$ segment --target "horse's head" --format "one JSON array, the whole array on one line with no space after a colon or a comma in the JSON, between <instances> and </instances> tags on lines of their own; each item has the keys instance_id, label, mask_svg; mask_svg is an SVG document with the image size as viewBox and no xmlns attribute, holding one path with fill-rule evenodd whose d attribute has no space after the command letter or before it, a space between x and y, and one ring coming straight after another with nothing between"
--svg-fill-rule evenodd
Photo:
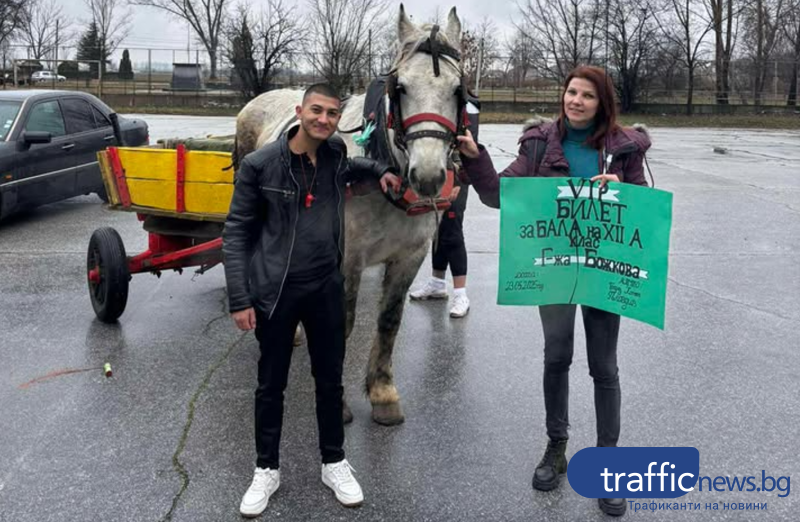
<instances>
[{"instance_id":1,"label":"horse's head","mask_svg":"<svg viewBox=\"0 0 800 522\"><path fill-rule=\"evenodd\" d=\"M456 144L455 137L463 125L462 117L464 96L462 71L460 63L461 25L454 6L449 13L447 24L443 31L434 25L418 25L409 20L401 4L398 22L398 38L400 46L400 53L389 79L389 94L391 99L395 146L406 152L408 178L412 189L421 197L435 197L439 195L445 182L449 156Z\"/></svg>"}]
</instances>

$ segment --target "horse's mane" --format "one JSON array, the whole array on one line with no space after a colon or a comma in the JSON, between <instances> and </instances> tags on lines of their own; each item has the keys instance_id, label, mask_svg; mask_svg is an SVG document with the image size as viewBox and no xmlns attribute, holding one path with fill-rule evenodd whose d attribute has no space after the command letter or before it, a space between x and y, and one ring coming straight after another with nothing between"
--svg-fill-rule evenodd
<instances>
[{"instance_id":1,"label":"horse's mane","mask_svg":"<svg viewBox=\"0 0 800 522\"><path fill-rule=\"evenodd\" d=\"M407 39L399 44L400 50L396 59L392 66L392 71L395 71L405 63L429 37L433 24L427 23L419 26L419 30L423 32L423 36L415 36ZM450 41L450 40L444 32L440 31L437 34L437 41L446 45L454 49L458 50L460 46L460 42L456 43ZM449 59L443 61L449 64L461 74L461 69L459 64L455 63ZM446 56L442 57L451 58Z\"/></svg>"}]
</instances>

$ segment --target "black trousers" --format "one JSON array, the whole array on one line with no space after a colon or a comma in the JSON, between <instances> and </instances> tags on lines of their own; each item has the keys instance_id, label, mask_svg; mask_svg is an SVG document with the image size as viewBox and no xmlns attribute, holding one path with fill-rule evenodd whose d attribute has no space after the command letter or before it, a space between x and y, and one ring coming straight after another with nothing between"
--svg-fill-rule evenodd
<instances>
[{"instance_id":1,"label":"black trousers","mask_svg":"<svg viewBox=\"0 0 800 522\"><path fill-rule=\"evenodd\" d=\"M438 231L438 243L434 245L432 256L432 269L438 271L446 271L449 265L452 275L455 277L467 275L467 255L463 232L463 222L468 193L468 186L460 184L461 188L458 196L449 209L444 212Z\"/></svg>"},{"instance_id":2,"label":"black trousers","mask_svg":"<svg viewBox=\"0 0 800 522\"><path fill-rule=\"evenodd\" d=\"M620 315L581 305L587 343L587 355L590 374L594 381L594 396L597 432L597 447L615 447L619 438L621 397L616 354L620 319ZM545 337L544 364L544 389L547 435L553 440L563 440L568 438L568 423L569 369L572 362L576 305L548 305L539 307Z\"/></svg>"},{"instance_id":3,"label":"black trousers","mask_svg":"<svg viewBox=\"0 0 800 522\"><path fill-rule=\"evenodd\" d=\"M255 395L255 429L258 468L279 469L279 451L284 405L284 393L287 383L293 347L293 340L298 322L303 322L307 339L312 372L316 387L316 413L319 436L319 447L323 464L344 460L344 429L342 416L343 400L342 374L345 351L345 307L343 277L338 271L318 282L284 285L280 299L271 319L262 314L258 315L256 333L261 353L258 369L258 385Z\"/></svg>"}]
</instances>

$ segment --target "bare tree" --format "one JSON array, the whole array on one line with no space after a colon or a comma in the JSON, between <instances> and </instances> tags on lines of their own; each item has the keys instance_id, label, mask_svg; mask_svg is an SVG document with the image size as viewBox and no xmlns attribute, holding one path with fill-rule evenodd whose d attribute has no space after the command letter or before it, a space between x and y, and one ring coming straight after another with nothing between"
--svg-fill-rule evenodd
<instances>
[{"instance_id":1,"label":"bare tree","mask_svg":"<svg viewBox=\"0 0 800 522\"><path fill-rule=\"evenodd\" d=\"M313 43L308 58L313 68L342 93L353 88L357 74L365 69L370 42L369 37L371 28L384 27L388 25L384 18L388 5L388 0L309 0L311 32Z\"/></svg>"},{"instance_id":2,"label":"bare tree","mask_svg":"<svg viewBox=\"0 0 800 522\"><path fill-rule=\"evenodd\" d=\"M609 68L615 77L615 86L617 90L622 111L626 112L631 110L646 80L644 66L652 57L659 46L656 27L652 9L646 0L610 0L608 5L609 11L607 37L609 48L608 54Z\"/></svg>"},{"instance_id":3,"label":"bare tree","mask_svg":"<svg viewBox=\"0 0 800 522\"><path fill-rule=\"evenodd\" d=\"M466 20L462 21L462 35L461 42L462 68L470 84L475 83L475 75L479 73L484 76L492 72L495 63L500 57L500 44L496 36L497 32L495 25L490 19L484 18L481 22L472 27ZM478 71L479 61L482 71Z\"/></svg>"},{"instance_id":4,"label":"bare tree","mask_svg":"<svg viewBox=\"0 0 800 522\"><path fill-rule=\"evenodd\" d=\"M220 38L223 32L224 18L227 0L131 0L132 4L153 7L168 12L178 19L185 20L191 27L199 41L208 52L210 64L210 77L216 80Z\"/></svg>"},{"instance_id":5,"label":"bare tree","mask_svg":"<svg viewBox=\"0 0 800 522\"><path fill-rule=\"evenodd\" d=\"M524 31L517 29L513 36L505 44L506 51L509 58L510 66L513 77L514 85L519 88L526 80L529 71L533 68L536 58L534 46L532 40Z\"/></svg>"},{"instance_id":6,"label":"bare tree","mask_svg":"<svg viewBox=\"0 0 800 522\"><path fill-rule=\"evenodd\" d=\"M789 6L787 12L786 23L783 28L784 36L791 47L792 64L789 90L787 98L787 106L797 106L798 76L800 72L800 0L794 0Z\"/></svg>"},{"instance_id":7,"label":"bare tree","mask_svg":"<svg viewBox=\"0 0 800 522\"><path fill-rule=\"evenodd\" d=\"M57 0L30 0L26 10L25 22L21 31L21 39L30 51L33 58L38 60L55 54L56 48L69 39L67 35L70 29L71 21L64 16L62 6L58 5Z\"/></svg>"},{"instance_id":8,"label":"bare tree","mask_svg":"<svg viewBox=\"0 0 800 522\"><path fill-rule=\"evenodd\" d=\"M124 8L123 0L84 0L90 11L92 18L92 23L96 26L97 34L97 44L100 48L99 55L104 57L103 61L115 51L123 40L127 37L131 30L130 21L130 12Z\"/></svg>"},{"instance_id":9,"label":"bare tree","mask_svg":"<svg viewBox=\"0 0 800 522\"><path fill-rule=\"evenodd\" d=\"M783 0L753 0L744 10L745 31L744 38L744 43L748 54L751 58L753 63L753 81L754 103L759 106L762 102L762 98L768 72L769 61L775 50L781 36L785 4Z\"/></svg>"},{"instance_id":10,"label":"bare tree","mask_svg":"<svg viewBox=\"0 0 800 522\"><path fill-rule=\"evenodd\" d=\"M262 11L256 15L252 15L248 6L239 6L225 28L229 44L223 48L224 57L231 63L239 81L242 93L249 99L269 90L272 85L275 75L289 60L292 54L297 51L303 42L304 30L294 8L286 8L281 0L268 0L266 12Z\"/></svg>"},{"instance_id":11,"label":"bare tree","mask_svg":"<svg viewBox=\"0 0 800 522\"><path fill-rule=\"evenodd\" d=\"M436 4L433 11L429 17L426 22L432 24L442 25L443 21L447 22L446 21L446 13L443 13L441 6L438 4Z\"/></svg>"},{"instance_id":12,"label":"bare tree","mask_svg":"<svg viewBox=\"0 0 800 522\"><path fill-rule=\"evenodd\" d=\"M712 27L715 37L715 66L716 76L715 80L716 94L716 103L725 105L729 103L730 87L730 65L736 40L739 16L742 10L742 0L707 0L706 8L711 19Z\"/></svg>"},{"instance_id":13,"label":"bare tree","mask_svg":"<svg viewBox=\"0 0 800 522\"><path fill-rule=\"evenodd\" d=\"M28 0L0 0L0 47L4 47L11 39L20 27L22 27L25 19L26 7Z\"/></svg>"},{"instance_id":14,"label":"bare tree","mask_svg":"<svg viewBox=\"0 0 800 522\"><path fill-rule=\"evenodd\" d=\"M695 80L695 74L706 37L712 27L712 20L705 19L702 14L697 12L695 3L691 0L668 0L666 13L655 13L656 20L666 40L667 48L679 51L676 57L686 68L688 76L687 81L686 115L691 115L693 111L693 96Z\"/></svg>"},{"instance_id":15,"label":"bare tree","mask_svg":"<svg viewBox=\"0 0 800 522\"><path fill-rule=\"evenodd\" d=\"M517 4L522 19L515 24L517 29L528 35L533 46L533 54L538 57L536 65L542 75L561 82L577 65L592 63L597 59L602 35L602 7L599 0L526 0L526 4Z\"/></svg>"}]
</instances>

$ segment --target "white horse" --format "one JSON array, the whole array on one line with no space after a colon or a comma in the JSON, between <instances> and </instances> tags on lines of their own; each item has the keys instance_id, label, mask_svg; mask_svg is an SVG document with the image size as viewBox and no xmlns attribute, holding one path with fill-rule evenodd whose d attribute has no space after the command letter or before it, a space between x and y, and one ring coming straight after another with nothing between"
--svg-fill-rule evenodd
<instances>
[{"instance_id":1,"label":"white horse","mask_svg":"<svg viewBox=\"0 0 800 522\"><path fill-rule=\"evenodd\" d=\"M417 25L410 21L401 4L398 19L398 41L400 50L390 76L387 98L394 99L394 127L387 130L390 151L412 190L421 198L428 199L439 196L445 183L449 158L462 122L463 76L459 60L461 33L461 25L454 7L450 11L446 28L440 33L437 26ZM352 331L358 291L363 269L378 264L384 264L383 292L375 337L369 359L366 378L366 392L372 404L372 417L378 423L388 425L401 423L404 419L392 370L392 353L402 317L406 294L426 255L437 224L434 212L412 217L392 203L379 190L366 195L349 198L345 206L345 256L343 270L346 280L347 318L347 337ZM303 91L276 90L262 94L246 105L237 117L236 154L238 158L276 139L295 119L295 106L301 104ZM351 97L344 106L339 129L351 129L361 126L365 95ZM351 156L364 154L353 141L352 134L342 134ZM345 407L345 421L353 420L350 409ZM376 134L370 139L380 139Z\"/></svg>"}]
</instances>

